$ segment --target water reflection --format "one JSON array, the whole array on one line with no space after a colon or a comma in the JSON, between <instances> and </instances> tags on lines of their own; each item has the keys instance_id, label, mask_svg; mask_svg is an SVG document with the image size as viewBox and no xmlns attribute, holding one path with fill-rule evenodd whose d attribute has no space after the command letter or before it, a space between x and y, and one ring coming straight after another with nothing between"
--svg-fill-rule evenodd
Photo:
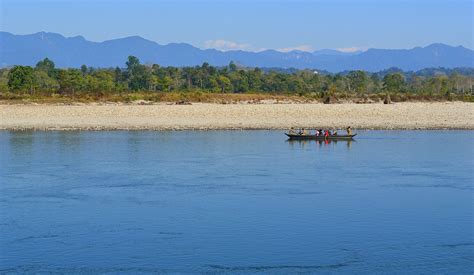
<instances>
[{"instance_id":1,"label":"water reflection","mask_svg":"<svg viewBox=\"0 0 474 275\"><path fill-rule=\"evenodd\" d=\"M338 142L346 145L347 149L351 150L352 144L356 140L293 140L287 139L289 140L285 140L291 145L289 146L293 147L296 145L300 146L300 147L304 148L307 146L312 146L313 143L319 147L328 146L337 146Z\"/></svg>"},{"instance_id":2,"label":"water reflection","mask_svg":"<svg viewBox=\"0 0 474 275\"><path fill-rule=\"evenodd\" d=\"M13 156L18 156L20 157L31 153L33 149L34 137L34 132L32 131L12 131L7 133L9 142L10 142L10 146L8 146L8 148L2 146L2 150L6 150L11 148L13 151Z\"/></svg>"}]
</instances>

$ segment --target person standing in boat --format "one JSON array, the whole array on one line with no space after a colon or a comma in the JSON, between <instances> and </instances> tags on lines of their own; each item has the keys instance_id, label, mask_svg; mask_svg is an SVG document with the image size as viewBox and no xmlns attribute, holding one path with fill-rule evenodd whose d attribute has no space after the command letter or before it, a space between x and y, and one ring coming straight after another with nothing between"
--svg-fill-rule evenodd
<instances>
[{"instance_id":1,"label":"person standing in boat","mask_svg":"<svg viewBox=\"0 0 474 275\"><path fill-rule=\"evenodd\" d=\"M352 130L350 126L348 126L346 130L348 135L352 135Z\"/></svg>"}]
</instances>

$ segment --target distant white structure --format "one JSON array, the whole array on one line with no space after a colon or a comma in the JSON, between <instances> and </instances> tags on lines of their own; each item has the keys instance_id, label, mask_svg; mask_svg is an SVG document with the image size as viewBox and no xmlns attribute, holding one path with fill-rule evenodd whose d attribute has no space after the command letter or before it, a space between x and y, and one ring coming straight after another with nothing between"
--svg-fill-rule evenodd
<instances>
[{"instance_id":1,"label":"distant white structure","mask_svg":"<svg viewBox=\"0 0 474 275\"><path fill-rule=\"evenodd\" d=\"M317 71L312 72L315 74L319 74L319 72Z\"/></svg>"}]
</instances>

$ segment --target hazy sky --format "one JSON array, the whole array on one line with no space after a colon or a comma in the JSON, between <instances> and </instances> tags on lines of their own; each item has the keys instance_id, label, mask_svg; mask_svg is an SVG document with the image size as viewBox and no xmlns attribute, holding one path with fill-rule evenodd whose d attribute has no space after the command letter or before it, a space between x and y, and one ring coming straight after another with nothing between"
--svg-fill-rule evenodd
<instances>
[{"instance_id":1,"label":"hazy sky","mask_svg":"<svg viewBox=\"0 0 474 275\"><path fill-rule=\"evenodd\" d=\"M162 1L132 0L84 0L80 1L66 0L0 0L0 30L20 34L27 34L41 31L54 32L69 36L81 35L91 41L100 41L134 35L138 35L162 44L173 42L185 42L203 48L258 50L270 48L275 49L292 49L313 50L326 48L350 50L372 48L408 48L426 45L437 42L473 48L473 0L363 0L359 1L339 0L294 1L270 0L195 1L189 0Z\"/></svg>"}]
</instances>

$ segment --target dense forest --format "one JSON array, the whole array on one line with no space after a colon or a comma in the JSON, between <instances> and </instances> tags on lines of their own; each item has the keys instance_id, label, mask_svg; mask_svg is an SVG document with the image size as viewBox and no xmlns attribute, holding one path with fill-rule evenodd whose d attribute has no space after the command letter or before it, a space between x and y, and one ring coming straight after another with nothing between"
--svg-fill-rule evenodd
<instances>
[{"instance_id":1,"label":"dense forest","mask_svg":"<svg viewBox=\"0 0 474 275\"><path fill-rule=\"evenodd\" d=\"M109 94L132 93L137 92L146 93L185 92L218 93L248 93L308 96L315 98L321 98L333 95L347 95L396 94L403 93L416 95L463 98L471 101L474 91L474 70L470 68L450 69L427 69L416 72L404 72L396 69L392 69L376 73L368 73L364 71L352 71L335 74L310 70L295 70L248 68L239 67L232 62L227 67L215 67L205 63L200 66L179 68L175 67L162 67L158 64L142 65L137 57L129 56L124 68L99 69L82 65L80 69L71 68L67 69L56 68L54 62L47 58L37 63L35 67L17 66L0 70L0 92L5 100L5 95L25 94L30 95L38 94L45 95L72 96L88 94L98 96Z\"/></svg>"}]
</instances>

